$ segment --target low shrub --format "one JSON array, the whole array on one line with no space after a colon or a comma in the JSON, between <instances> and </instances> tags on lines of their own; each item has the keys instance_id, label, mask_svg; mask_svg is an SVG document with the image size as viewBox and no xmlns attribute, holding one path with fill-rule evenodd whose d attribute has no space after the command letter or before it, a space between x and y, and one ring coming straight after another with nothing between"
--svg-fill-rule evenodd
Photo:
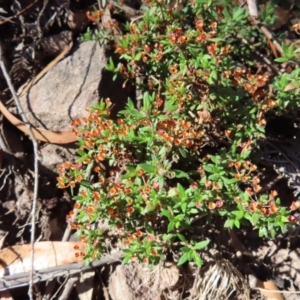
<instances>
[{"instance_id":1,"label":"low shrub","mask_svg":"<svg viewBox=\"0 0 300 300\"><path fill-rule=\"evenodd\" d=\"M148 0L144 16L128 24L127 31L116 46L116 52L122 61L117 64L110 58L107 68L116 75L122 74L126 84L134 83L140 97L129 99L124 110L118 112L117 119L110 115L112 104L110 99L102 99L89 109L89 116L73 122L74 130L78 137L78 157L75 163L65 162L59 168L58 187L63 188L81 186L78 194L74 196L77 219L71 224L87 242L86 259L98 258L106 250L104 240L109 238L107 234L91 225L99 220L107 220L112 231L117 233L112 237L122 243L125 255L124 262L139 260L155 264L180 245L178 265L193 260L199 267L202 262L198 251L210 244L207 237L190 235L189 231L199 219L209 222L214 215L224 224L224 228L240 228L241 224L257 229L260 237L275 237L277 233L286 231L291 210L281 206L276 191L262 190L256 165L250 160L250 152L264 136L265 112L288 107L272 95L269 88L270 79L268 73L258 73L251 59L251 47L242 41L260 38L259 30L249 23L247 14L244 9L227 1L183 0L181 9L171 8L160 0ZM275 83L280 86L280 78Z\"/></svg>"}]
</instances>

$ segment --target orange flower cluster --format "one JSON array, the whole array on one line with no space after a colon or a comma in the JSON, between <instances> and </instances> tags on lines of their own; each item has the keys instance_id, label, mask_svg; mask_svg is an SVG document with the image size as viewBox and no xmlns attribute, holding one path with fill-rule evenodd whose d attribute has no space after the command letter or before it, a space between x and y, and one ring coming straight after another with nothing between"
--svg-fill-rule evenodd
<instances>
[{"instance_id":1,"label":"orange flower cluster","mask_svg":"<svg viewBox=\"0 0 300 300\"><path fill-rule=\"evenodd\" d=\"M253 164L249 161L246 161L242 163L238 161L233 161L228 164L229 169L230 168L234 168L236 173L234 175L235 178L245 183L252 183L252 188L247 187L246 191L250 196L253 194L252 190L254 190L254 192L258 192L261 188L261 187L258 183L260 182L259 178L256 176L251 177L251 173L257 170L257 166Z\"/></svg>"},{"instance_id":2,"label":"orange flower cluster","mask_svg":"<svg viewBox=\"0 0 300 300\"><path fill-rule=\"evenodd\" d=\"M103 10L98 10L94 12L92 12L88 11L86 14L86 15L88 19L89 20L93 22L98 23L100 20L103 14Z\"/></svg>"},{"instance_id":3,"label":"orange flower cluster","mask_svg":"<svg viewBox=\"0 0 300 300\"><path fill-rule=\"evenodd\" d=\"M270 201L268 205L266 206L263 205L263 204L252 201L249 206L249 210L252 212L254 212L259 211L262 215L267 216L272 215L277 213L279 209L278 208L274 201Z\"/></svg>"},{"instance_id":4,"label":"orange flower cluster","mask_svg":"<svg viewBox=\"0 0 300 300\"><path fill-rule=\"evenodd\" d=\"M71 170L81 170L82 168L82 163L76 163L72 164L68 161L66 161L58 166L58 171L60 175L57 179L58 183L58 187L63 189L64 188L70 187L74 188L76 184L76 183L81 182L84 178L83 174L82 173L76 174L78 175L71 177L67 177L65 173Z\"/></svg>"},{"instance_id":5,"label":"orange flower cluster","mask_svg":"<svg viewBox=\"0 0 300 300\"><path fill-rule=\"evenodd\" d=\"M82 168L82 164L80 163L71 164L69 161L67 161L63 163L58 166L58 169L59 173L63 174L64 173L69 170L76 170L74 169L80 170Z\"/></svg>"},{"instance_id":6,"label":"orange flower cluster","mask_svg":"<svg viewBox=\"0 0 300 300\"><path fill-rule=\"evenodd\" d=\"M268 217L268 216L276 214L279 210L279 209L274 200L274 198L278 195L277 191L273 190L271 190L269 194L269 199L267 203L268 204L257 201L252 200L249 205L245 203L245 208L248 207L249 211L253 213L254 212L259 212L263 215ZM249 187L247 192L250 196L252 195L252 191Z\"/></svg>"},{"instance_id":7,"label":"orange flower cluster","mask_svg":"<svg viewBox=\"0 0 300 300\"><path fill-rule=\"evenodd\" d=\"M266 85L269 79L269 75L267 74L259 75L255 74L251 74L250 71L248 71L241 69L234 69L233 71L229 70L224 72L224 77L227 78L233 77L233 85L236 86L242 86L246 92L247 91L250 94L255 102L258 98L262 97L265 93L264 88ZM265 96L266 100L259 103L262 104L267 104L268 109L273 107L277 104L276 103L275 101L271 102Z\"/></svg>"},{"instance_id":8,"label":"orange flower cluster","mask_svg":"<svg viewBox=\"0 0 300 300\"><path fill-rule=\"evenodd\" d=\"M128 246L132 244L132 242L138 237L134 234L131 234L126 240L125 238L124 244Z\"/></svg>"},{"instance_id":9,"label":"orange flower cluster","mask_svg":"<svg viewBox=\"0 0 300 300\"><path fill-rule=\"evenodd\" d=\"M77 120L72 124L76 127L72 130L76 135L84 139L84 145L79 149L84 150L97 150L97 152L93 157L96 162L104 161L107 156L107 151L103 145L104 144L99 144L98 149L94 149L98 146L94 143L101 138L106 142L109 142L112 136L123 137L127 137L129 130L136 128L136 125L128 125L125 121L121 119L117 119L117 124L113 122L113 120L107 118L109 111L104 112L100 110L96 110L91 112L89 117L84 118L81 120ZM65 169L69 169L70 167L63 164L58 171L62 173ZM109 99L106 99L108 106L111 104ZM83 162L86 163L90 163L90 158ZM98 172L100 171L100 167L98 167ZM89 131L85 130L90 127ZM83 130L82 132L81 126L83 126ZM116 149L117 153L119 151Z\"/></svg>"},{"instance_id":10,"label":"orange flower cluster","mask_svg":"<svg viewBox=\"0 0 300 300\"><path fill-rule=\"evenodd\" d=\"M197 126L192 126L192 123L182 119L176 120L173 119L169 120L160 121L157 125L157 132L163 140L176 146L183 146L190 147L197 146L201 144L201 139L204 135L204 132L201 130L197 130Z\"/></svg>"},{"instance_id":11,"label":"orange flower cluster","mask_svg":"<svg viewBox=\"0 0 300 300\"><path fill-rule=\"evenodd\" d=\"M187 38L186 37L186 36L182 34L182 28L177 28L170 34L169 38L170 42L172 42L174 44L178 43L179 44L183 44L185 43Z\"/></svg>"},{"instance_id":12,"label":"orange flower cluster","mask_svg":"<svg viewBox=\"0 0 300 300\"><path fill-rule=\"evenodd\" d=\"M153 52L155 55L154 54L154 58L156 61L160 61L162 59L163 55L164 46L160 44L156 43L155 42ZM142 51L142 61L145 63L147 63L149 58L151 54L151 49L149 45L146 45L143 47L144 51Z\"/></svg>"},{"instance_id":13,"label":"orange flower cluster","mask_svg":"<svg viewBox=\"0 0 300 300\"><path fill-rule=\"evenodd\" d=\"M197 42L205 42L210 38L214 38L216 35L217 24L216 22L212 22L210 25L212 31L211 31L207 33L204 30L204 24L202 19L198 19L195 24L195 28L196 28L198 32L199 30L199 34L196 39Z\"/></svg>"},{"instance_id":14,"label":"orange flower cluster","mask_svg":"<svg viewBox=\"0 0 300 300\"><path fill-rule=\"evenodd\" d=\"M126 238L124 242L125 244L125 245L129 246L134 240L138 238L139 239L140 239L144 236L144 232L140 231L142 230L137 230L136 232L132 234L128 237Z\"/></svg>"},{"instance_id":15,"label":"orange flower cluster","mask_svg":"<svg viewBox=\"0 0 300 300\"><path fill-rule=\"evenodd\" d=\"M217 200L215 201L211 201L208 203L208 207L210 210L214 210L216 208L221 208L223 206L224 202L221 200Z\"/></svg>"}]
</instances>

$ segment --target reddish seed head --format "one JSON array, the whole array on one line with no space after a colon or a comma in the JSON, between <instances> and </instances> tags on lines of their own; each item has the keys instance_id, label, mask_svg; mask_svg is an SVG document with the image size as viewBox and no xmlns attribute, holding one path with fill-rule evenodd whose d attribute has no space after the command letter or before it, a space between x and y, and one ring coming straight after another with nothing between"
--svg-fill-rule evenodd
<instances>
[{"instance_id":1,"label":"reddish seed head","mask_svg":"<svg viewBox=\"0 0 300 300\"><path fill-rule=\"evenodd\" d=\"M291 210L294 211L298 209L299 209L300 205L299 201L293 201L290 207Z\"/></svg>"},{"instance_id":2,"label":"reddish seed head","mask_svg":"<svg viewBox=\"0 0 300 300\"><path fill-rule=\"evenodd\" d=\"M289 222L293 223L297 223L299 220L299 218L292 215L291 214L288 218Z\"/></svg>"},{"instance_id":3,"label":"reddish seed head","mask_svg":"<svg viewBox=\"0 0 300 300\"><path fill-rule=\"evenodd\" d=\"M158 251L156 249L152 249L151 252L151 254L155 256L158 255Z\"/></svg>"},{"instance_id":4,"label":"reddish seed head","mask_svg":"<svg viewBox=\"0 0 300 300\"><path fill-rule=\"evenodd\" d=\"M208 208L211 210L215 209L216 208L216 204L213 202L209 202L208 204Z\"/></svg>"},{"instance_id":5,"label":"reddish seed head","mask_svg":"<svg viewBox=\"0 0 300 300\"><path fill-rule=\"evenodd\" d=\"M202 203L198 201L198 202L195 203L195 205L199 210L202 206Z\"/></svg>"},{"instance_id":6,"label":"reddish seed head","mask_svg":"<svg viewBox=\"0 0 300 300\"><path fill-rule=\"evenodd\" d=\"M223 206L223 201L219 200L217 201L216 202L216 206L219 208Z\"/></svg>"},{"instance_id":7,"label":"reddish seed head","mask_svg":"<svg viewBox=\"0 0 300 300\"><path fill-rule=\"evenodd\" d=\"M150 242L155 240L155 239L153 235L148 235L147 238L148 242L149 240Z\"/></svg>"}]
</instances>

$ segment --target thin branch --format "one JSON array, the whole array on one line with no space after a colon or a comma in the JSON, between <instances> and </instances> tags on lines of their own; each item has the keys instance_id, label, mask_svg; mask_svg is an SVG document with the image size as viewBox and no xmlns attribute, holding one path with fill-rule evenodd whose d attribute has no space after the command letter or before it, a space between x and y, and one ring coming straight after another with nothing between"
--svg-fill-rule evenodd
<instances>
[{"instance_id":1,"label":"thin branch","mask_svg":"<svg viewBox=\"0 0 300 300\"><path fill-rule=\"evenodd\" d=\"M60 297L59 296L59 300L65 300L69 299L69 297L73 289L75 284L78 280L78 277L74 277L72 278L68 278L67 282L65 284L64 289ZM52 299L55 299L53 296Z\"/></svg>"},{"instance_id":2,"label":"thin branch","mask_svg":"<svg viewBox=\"0 0 300 300\"><path fill-rule=\"evenodd\" d=\"M111 0L108 1L108 2L115 7L116 7L124 12L130 19L134 19L135 18L144 15L141 12L141 11L134 9L129 6L124 4L120 4L115 1Z\"/></svg>"},{"instance_id":3,"label":"thin branch","mask_svg":"<svg viewBox=\"0 0 300 300\"><path fill-rule=\"evenodd\" d=\"M70 237L71 233L71 227L68 225L65 230L62 240L64 242L68 241ZM94 161L87 166L86 173L84 178L85 180L89 180L94 164ZM74 214L72 215L71 222L74 222L76 219L77 214L77 210L75 209L73 209ZM84 188L81 186L79 190L79 192L83 190Z\"/></svg>"},{"instance_id":4,"label":"thin branch","mask_svg":"<svg viewBox=\"0 0 300 300\"><path fill-rule=\"evenodd\" d=\"M16 14L0 22L0 25L2 25L21 15L27 11L32 8L37 4L39 4L37 3L41 1L39 0L35 0L34 2L30 4L25 8Z\"/></svg>"},{"instance_id":5,"label":"thin branch","mask_svg":"<svg viewBox=\"0 0 300 300\"><path fill-rule=\"evenodd\" d=\"M104 256L97 260L92 261L88 266L86 262L78 263L73 263L64 265L60 265L40 270L36 270L34 277L34 283L40 282L48 280L52 280L55 278L65 276L70 276L97 268L103 266L111 264L117 262L121 262L121 260L124 256L124 253L121 251L117 251L117 252ZM24 272L11 275L4 276L0 278L0 291L29 285L28 284L28 278L30 272Z\"/></svg>"},{"instance_id":6,"label":"thin branch","mask_svg":"<svg viewBox=\"0 0 300 300\"><path fill-rule=\"evenodd\" d=\"M283 50L280 44L275 39L270 31L262 24L261 24L260 20L256 19L258 17L250 15L255 13L253 9L254 8L255 10L255 7L256 1L251 1L247 0L248 4L248 6L244 8L249 12L251 20L252 21L254 25L258 26L267 39L271 41L276 48L278 52L279 52L281 56L284 56ZM245 3L245 1L241 0L239 0L241 7L244 7ZM252 10L251 12L250 10L250 5ZM249 6L249 2L253 2L250 4Z\"/></svg>"},{"instance_id":7,"label":"thin branch","mask_svg":"<svg viewBox=\"0 0 300 300\"><path fill-rule=\"evenodd\" d=\"M43 0L43 5L38 15L36 24L37 24L38 31L38 35L40 35L39 38L42 37L42 30L40 22L40 20L43 15L46 8L48 4L49 0Z\"/></svg>"},{"instance_id":8,"label":"thin branch","mask_svg":"<svg viewBox=\"0 0 300 300\"><path fill-rule=\"evenodd\" d=\"M253 18L258 18L258 13L257 4L256 0L247 0L248 8L250 16L255 17Z\"/></svg>"},{"instance_id":9,"label":"thin branch","mask_svg":"<svg viewBox=\"0 0 300 300\"><path fill-rule=\"evenodd\" d=\"M31 224L32 224L31 229L31 267L30 278L29 295L30 299L34 299L33 296L33 275L34 269L33 271L34 253L35 231L35 220L38 191L38 143L33 134L32 127L27 118L21 105L20 101L14 88L7 70L2 58L2 48L0 44L0 66L9 88L11 92L13 97L19 113L22 119L29 131L30 136L32 141L34 153L34 187L32 207L31 216L32 217Z\"/></svg>"}]
</instances>

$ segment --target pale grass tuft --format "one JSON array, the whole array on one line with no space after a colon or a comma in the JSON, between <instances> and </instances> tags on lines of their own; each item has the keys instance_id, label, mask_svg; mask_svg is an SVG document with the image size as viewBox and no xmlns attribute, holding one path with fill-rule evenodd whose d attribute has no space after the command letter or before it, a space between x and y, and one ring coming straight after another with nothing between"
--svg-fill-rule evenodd
<instances>
[{"instance_id":1,"label":"pale grass tuft","mask_svg":"<svg viewBox=\"0 0 300 300\"><path fill-rule=\"evenodd\" d=\"M235 293L238 295L240 300L250 300L250 289L245 279L241 273L227 260L223 259L221 260L212 262L200 269L198 268L194 275L194 283L190 291L190 296L185 300L202 300L215 299L229 300L231 296Z\"/></svg>"}]
</instances>

